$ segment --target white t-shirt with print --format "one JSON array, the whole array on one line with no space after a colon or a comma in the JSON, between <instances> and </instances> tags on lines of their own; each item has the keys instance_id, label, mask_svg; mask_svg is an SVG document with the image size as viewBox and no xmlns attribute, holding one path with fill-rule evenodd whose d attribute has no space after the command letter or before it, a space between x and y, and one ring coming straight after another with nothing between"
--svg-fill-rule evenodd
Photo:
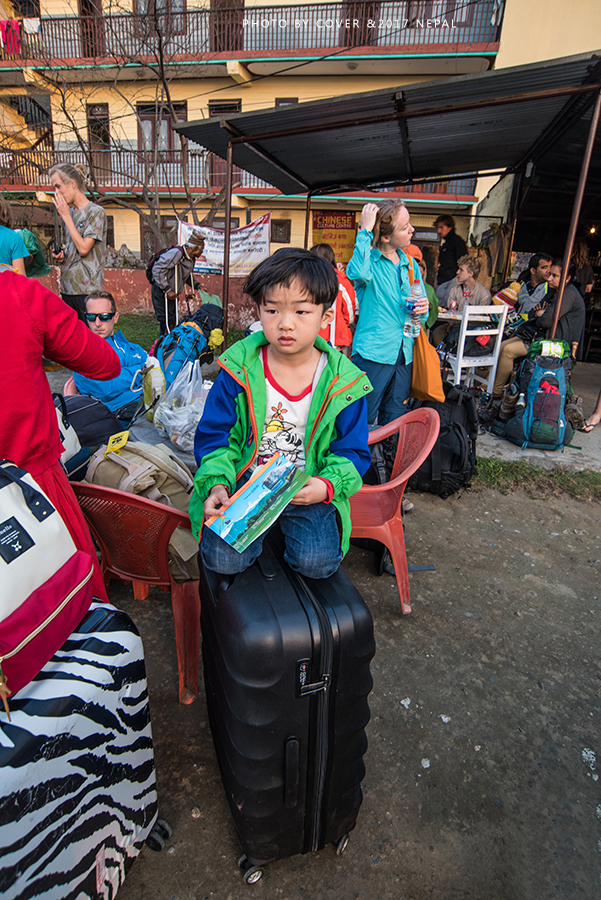
<instances>
[{"instance_id":1,"label":"white t-shirt with print","mask_svg":"<svg viewBox=\"0 0 601 900\"><path fill-rule=\"evenodd\" d=\"M313 392L325 367L327 354L322 353L312 382L301 394L294 396L285 391L275 380L269 369L266 352L267 348L263 346L261 356L265 377L267 402L265 419L256 464L261 465L279 451L298 467L303 468L305 464L305 431Z\"/></svg>"}]
</instances>

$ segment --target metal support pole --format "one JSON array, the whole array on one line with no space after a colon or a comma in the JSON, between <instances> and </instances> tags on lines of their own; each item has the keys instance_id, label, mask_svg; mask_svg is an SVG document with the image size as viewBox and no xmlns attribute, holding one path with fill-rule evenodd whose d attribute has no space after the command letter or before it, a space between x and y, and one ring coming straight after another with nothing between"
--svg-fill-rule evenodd
<instances>
[{"instance_id":1,"label":"metal support pole","mask_svg":"<svg viewBox=\"0 0 601 900\"><path fill-rule=\"evenodd\" d=\"M223 308L223 323L224 341L223 348L227 349L228 314L229 300L229 280L230 258L231 219L232 201L233 165L233 145L231 139L228 143L227 154L226 185L225 219L224 240L223 283L223 296L222 300Z\"/></svg>"},{"instance_id":2,"label":"metal support pole","mask_svg":"<svg viewBox=\"0 0 601 900\"><path fill-rule=\"evenodd\" d=\"M517 218L519 207L519 202L521 190L522 177L522 173L516 173L512 193L512 221L511 234L508 246L506 258L504 264L501 284L504 284L508 277L517 224Z\"/></svg>"},{"instance_id":3,"label":"metal support pole","mask_svg":"<svg viewBox=\"0 0 601 900\"><path fill-rule=\"evenodd\" d=\"M306 210L305 223L304 246L305 249L308 249L309 235L309 226L311 211L311 204L312 196L310 192L307 195Z\"/></svg>"},{"instance_id":4,"label":"metal support pole","mask_svg":"<svg viewBox=\"0 0 601 900\"><path fill-rule=\"evenodd\" d=\"M554 306L555 306L553 319L550 331L550 340L554 339L560 314L576 232L580 216L583 197L586 185L592 152L601 110L601 90L598 95L593 109L587 142L582 161L578 184L573 206L571 219L563 257L563 269Z\"/></svg>"}]
</instances>

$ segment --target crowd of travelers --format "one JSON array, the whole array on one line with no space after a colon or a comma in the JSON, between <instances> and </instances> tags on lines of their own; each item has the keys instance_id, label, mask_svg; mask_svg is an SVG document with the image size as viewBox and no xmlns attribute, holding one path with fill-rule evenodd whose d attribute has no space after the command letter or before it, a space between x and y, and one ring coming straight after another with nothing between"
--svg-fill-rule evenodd
<instances>
[{"instance_id":1,"label":"crowd of travelers","mask_svg":"<svg viewBox=\"0 0 601 900\"><path fill-rule=\"evenodd\" d=\"M257 304L258 328L220 357L221 371L209 396L194 439L197 471L189 512L206 566L225 574L244 570L261 553L261 537L240 555L202 525L204 520L229 506L231 494L277 449L310 476L281 517L288 564L311 577L325 577L335 571L348 547L350 531L349 497L358 490L371 461L367 429L393 421L409 409L414 341L423 326L435 345L447 338L450 325L438 315L453 310L459 318L465 305L490 305L491 293L479 280L480 261L468 252L451 216L441 214L434 223L441 238L436 291L427 281L427 268L421 250L411 242L414 229L402 200L364 205L354 249L345 271L328 243L317 244L309 250L280 249L254 269L242 289ZM72 369L76 391L99 399L126 426L141 403L141 369L156 362L143 348L128 341L116 327L120 318L113 295L102 288L106 253L106 214L86 197L84 177L77 167L61 164L51 170L55 208L63 223L63 242L55 242L51 260L61 268L61 300L35 280L49 270L36 237L30 231L13 232L9 205L0 197L0 262L13 268L3 272L9 357L6 392L10 409L0 429L2 455L29 470L61 509L78 546L89 548L89 535L59 461L61 450L53 407L42 364L45 357ZM516 360L526 355L531 342L550 329L564 261L537 252L516 282L505 287L523 323L502 345L492 401L499 402ZM162 335L174 328L178 295L200 287L193 279L194 260L203 253L204 238L194 231L185 244L154 255L148 268L154 310ZM573 347L575 357L581 359L585 316L584 295L592 289L592 273L582 246L577 246L568 273L556 338ZM582 430L589 431L601 421L601 398ZM98 596L106 594L96 573Z\"/></svg>"}]
</instances>

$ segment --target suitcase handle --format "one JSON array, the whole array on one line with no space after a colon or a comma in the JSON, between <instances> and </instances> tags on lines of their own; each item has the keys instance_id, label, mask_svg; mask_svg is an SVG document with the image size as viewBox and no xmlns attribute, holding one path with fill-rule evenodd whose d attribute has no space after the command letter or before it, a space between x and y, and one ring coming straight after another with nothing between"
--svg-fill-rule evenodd
<instances>
[{"instance_id":1,"label":"suitcase handle","mask_svg":"<svg viewBox=\"0 0 601 900\"><path fill-rule=\"evenodd\" d=\"M291 737L286 740L285 749L285 779L284 802L285 808L290 809L296 807L298 802L299 777L300 755L300 748L298 738Z\"/></svg>"}]
</instances>

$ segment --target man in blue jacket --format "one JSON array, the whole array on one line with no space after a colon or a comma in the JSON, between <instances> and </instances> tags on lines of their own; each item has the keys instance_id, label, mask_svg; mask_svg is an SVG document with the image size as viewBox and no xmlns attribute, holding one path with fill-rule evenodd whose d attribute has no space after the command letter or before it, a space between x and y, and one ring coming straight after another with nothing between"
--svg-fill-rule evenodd
<instances>
[{"instance_id":1,"label":"man in blue jacket","mask_svg":"<svg viewBox=\"0 0 601 900\"><path fill-rule=\"evenodd\" d=\"M92 396L100 400L121 420L127 423L131 420L142 398L142 377L141 370L148 360L147 352L140 346L129 342L120 331L115 334L115 329L119 316L113 295L107 291L99 290L87 297L85 316L89 327L93 332L109 342L121 360L121 372L117 377L106 381L101 381L85 377L76 372L73 373L74 382L80 394ZM151 364L158 361L149 360Z\"/></svg>"}]
</instances>

